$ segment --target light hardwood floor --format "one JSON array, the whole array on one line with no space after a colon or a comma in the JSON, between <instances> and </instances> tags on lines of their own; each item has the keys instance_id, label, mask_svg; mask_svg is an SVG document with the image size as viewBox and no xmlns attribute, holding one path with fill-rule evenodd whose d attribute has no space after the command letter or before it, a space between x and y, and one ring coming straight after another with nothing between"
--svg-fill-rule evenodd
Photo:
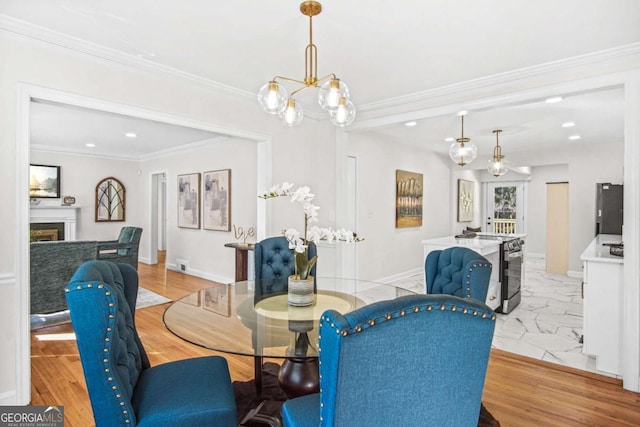
<instances>
[{"instance_id":1,"label":"light hardwood floor","mask_svg":"<svg viewBox=\"0 0 640 427\"><path fill-rule=\"evenodd\" d=\"M625 391L617 380L493 349L491 354L483 401L488 410L500 421L503 427L552 426L640 426L640 394ZM93 418L75 342L62 336L57 340L41 340L45 336L49 337L72 332L70 325L63 325L32 332L32 405L63 405L65 409L65 427L84 427L94 425ZM166 330L161 319L167 304L138 310L136 314L137 327L142 341L153 365L173 360L217 353L194 346L179 339ZM192 292L210 286L212 282L166 270L161 266L139 265L141 286L175 300ZM233 380L245 381L253 377L253 358L218 353L227 358Z\"/></svg>"}]
</instances>

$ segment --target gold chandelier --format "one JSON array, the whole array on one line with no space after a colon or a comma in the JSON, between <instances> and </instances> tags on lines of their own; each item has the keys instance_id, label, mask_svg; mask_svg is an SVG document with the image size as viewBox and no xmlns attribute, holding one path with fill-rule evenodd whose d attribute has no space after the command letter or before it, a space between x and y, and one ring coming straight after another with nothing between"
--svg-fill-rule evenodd
<instances>
[{"instance_id":1,"label":"gold chandelier","mask_svg":"<svg viewBox=\"0 0 640 427\"><path fill-rule=\"evenodd\" d=\"M317 46L313 43L312 18L322 12L322 5L316 1L306 1L300 4L300 10L302 14L309 17L309 42L305 50L305 74L304 81L280 76L276 76L261 88L258 94L258 100L264 111L270 114L277 114L282 118L284 125L293 126L300 124L304 115L302 106L295 101L294 95L309 87L319 87L318 101L321 107L329 113L331 122L336 126L343 127L350 125L355 120L356 110L351 100L348 87L332 73L320 78L317 77ZM289 94L278 81L286 81L303 85Z\"/></svg>"},{"instance_id":2,"label":"gold chandelier","mask_svg":"<svg viewBox=\"0 0 640 427\"><path fill-rule=\"evenodd\" d=\"M461 116L461 137L456 139L456 141L450 145L449 155L452 161L453 161L462 167L473 161L477 156L477 146L471 142L470 138L464 136L464 116L467 112L462 112L458 114Z\"/></svg>"},{"instance_id":3,"label":"gold chandelier","mask_svg":"<svg viewBox=\"0 0 640 427\"><path fill-rule=\"evenodd\" d=\"M496 177L504 175L508 170L507 166L509 162L503 157L505 157L502 153L498 138L499 134L503 131L499 129L491 131L496 134L496 146L493 152L493 157L488 162L488 166L487 170Z\"/></svg>"}]
</instances>

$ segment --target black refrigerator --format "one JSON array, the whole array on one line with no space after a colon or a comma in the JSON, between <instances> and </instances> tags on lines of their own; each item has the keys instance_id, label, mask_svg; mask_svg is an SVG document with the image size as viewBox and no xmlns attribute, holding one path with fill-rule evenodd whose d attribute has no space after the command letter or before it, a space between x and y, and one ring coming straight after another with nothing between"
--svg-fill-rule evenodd
<instances>
[{"instance_id":1,"label":"black refrigerator","mask_svg":"<svg viewBox=\"0 0 640 427\"><path fill-rule=\"evenodd\" d=\"M623 184L597 183L596 208L596 229L595 234L622 234L623 214Z\"/></svg>"}]
</instances>

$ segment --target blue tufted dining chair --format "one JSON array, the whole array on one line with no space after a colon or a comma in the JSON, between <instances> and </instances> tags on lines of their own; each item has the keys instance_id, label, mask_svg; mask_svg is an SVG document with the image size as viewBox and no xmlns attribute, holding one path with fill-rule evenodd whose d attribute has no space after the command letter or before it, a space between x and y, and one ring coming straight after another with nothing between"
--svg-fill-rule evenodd
<instances>
[{"instance_id":1,"label":"blue tufted dining chair","mask_svg":"<svg viewBox=\"0 0 640 427\"><path fill-rule=\"evenodd\" d=\"M325 311L320 320L319 354L320 370L320 393L285 401L282 410L282 418L284 427L383 426L476 426L479 418L481 401L495 323L495 313L481 302L448 295L411 295L372 304L343 315L333 310Z\"/></svg>"},{"instance_id":2,"label":"blue tufted dining chair","mask_svg":"<svg viewBox=\"0 0 640 427\"><path fill-rule=\"evenodd\" d=\"M464 298L473 298L484 303L487 295L492 268L492 264L484 257L471 249L463 247L453 247L442 250L434 250L429 253L425 261L426 294L444 294L453 295Z\"/></svg>"},{"instance_id":3,"label":"blue tufted dining chair","mask_svg":"<svg viewBox=\"0 0 640 427\"><path fill-rule=\"evenodd\" d=\"M258 299L264 295L286 292L288 288L288 277L294 274L295 268L295 257L293 249L289 249L289 244L287 240L284 236L278 236L265 239L255 244L254 251L255 282L256 284L255 294ZM311 242L308 249L308 254L310 258L316 255L316 248L315 244ZM316 273L316 266L314 266L310 274L315 277Z\"/></svg>"},{"instance_id":4,"label":"blue tufted dining chair","mask_svg":"<svg viewBox=\"0 0 640 427\"><path fill-rule=\"evenodd\" d=\"M201 357L170 362L151 367L135 326L135 306L138 289L138 275L134 268L127 264L117 264L107 261L91 261L82 265L75 273L65 291L92 407L96 427L134 426L143 427L237 426L236 404L226 359L216 356Z\"/></svg>"},{"instance_id":5,"label":"blue tufted dining chair","mask_svg":"<svg viewBox=\"0 0 640 427\"><path fill-rule=\"evenodd\" d=\"M294 250L289 248L289 243L283 235L264 239L254 245L254 261L255 281L254 304L271 295L276 294L286 293L288 289L288 277L295 273L295 257ZM263 356L254 356L254 371L258 396L260 399L263 364ZM246 317L242 320L252 331L252 340L258 354L263 343L259 343L255 331L256 318ZM288 345L291 332L288 328L283 330L281 336L272 335L270 345ZM308 250L309 259L318 253L315 244L310 242ZM316 265L312 268L310 273L314 278L314 291L315 289Z\"/></svg>"}]
</instances>

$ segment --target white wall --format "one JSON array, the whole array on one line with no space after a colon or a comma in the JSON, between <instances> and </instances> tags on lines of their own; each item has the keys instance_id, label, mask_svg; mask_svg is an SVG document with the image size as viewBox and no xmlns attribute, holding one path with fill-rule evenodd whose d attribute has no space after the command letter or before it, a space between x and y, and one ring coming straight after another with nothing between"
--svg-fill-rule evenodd
<instances>
[{"instance_id":1,"label":"white wall","mask_svg":"<svg viewBox=\"0 0 640 427\"><path fill-rule=\"evenodd\" d=\"M138 173L139 167L139 162L116 159L31 150L31 163L61 166L61 194L75 196L78 209L77 232L77 240L116 240L123 225L143 227L143 217L139 201L143 195L142 180ZM95 222L95 188L99 181L110 176L117 178L125 186L125 222ZM42 199L39 206L54 205L60 205L62 199Z\"/></svg>"},{"instance_id":2,"label":"white wall","mask_svg":"<svg viewBox=\"0 0 640 427\"><path fill-rule=\"evenodd\" d=\"M423 266L423 251L421 241L428 238L446 235L449 231L450 205L450 177L449 165L445 160L431 152L400 144L386 137L373 133L351 134L349 140L348 154L357 158L358 165L357 178L358 234L366 240L358 244L360 262L358 274L360 279L378 279L394 275ZM395 228L395 201L396 193L395 176L398 169L423 174L423 221L421 227Z\"/></svg>"},{"instance_id":3,"label":"white wall","mask_svg":"<svg viewBox=\"0 0 640 427\"><path fill-rule=\"evenodd\" d=\"M162 170L167 172L167 264L169 268L176 269L176 259L188 261L188 274L225 283L233 282L235 275L235 251L230 248L225 248L223 244L236 242L233 231L233 224L246 229L256 227L257 181L256 175L257 165L256 160L257 142L236 138L230 138L206 146L141 162L142 180L141 184L142 192L148 195L150 188L150 173ZM231 186L229 198L231 204L230 221L231 231L204 230L202 222L200 229L178 228L177 223L177 176L182 174L199 173L222 169L231 169ZM145 259L149 259L150 233L143 233L140 256ZM150 196L144 196L142 200L142 211L148 216ZM200 212L202 212L203 195L201 183L201 203ZM247 241L255 241L254 237Z\"/></svg>"},{"instance_id":4,"label":"white wall","mask_svg":"<svg viewBox=\"0 0 640 427\"><path fill-rule=\"evenodd\" d=\"M470 227L474 228L481 227L483 231L487 231L486 226L482 220L482 187L480 179L482 170L474 170L467 168L462 168L451 162L451 179L450 183L451 193L451 222L449 234L457 235L461 233L466 227ZM470 181L474 183L473 214L473 220L470 222L458 222L458 217L457 213L458 205L458 179Z\"/></svg>"}]
</instances>

